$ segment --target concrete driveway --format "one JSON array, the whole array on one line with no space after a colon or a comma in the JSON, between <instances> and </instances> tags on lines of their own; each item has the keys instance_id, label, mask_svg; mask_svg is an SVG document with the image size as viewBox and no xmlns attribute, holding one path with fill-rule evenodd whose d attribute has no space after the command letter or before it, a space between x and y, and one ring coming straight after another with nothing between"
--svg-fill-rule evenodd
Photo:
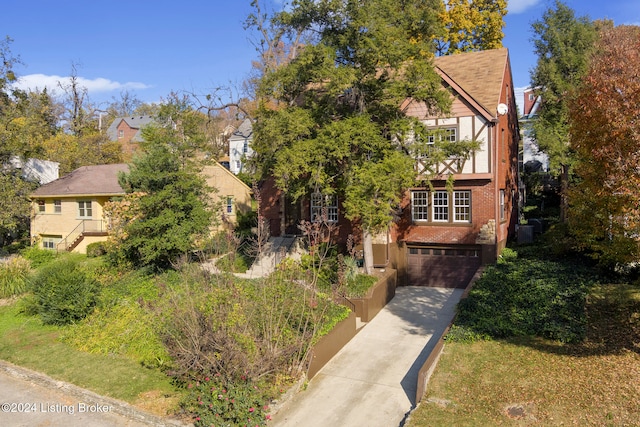
<instances>
[{"instance_id":1,"label":"concrete driveway","mask_svg":"<svg viewBox=\"0 0 640 427\"><path fill-rule=\"evenodd\" d=\"M410 411L414 407L418 372L455 314L455 306L463 295L464 289L455 289L416 287L398 287L394 299L370 322L312 379L305 390L300 392L280 409L269 425L280 427L298 426L303 427L393 427L402 425Z\"/></svg>"}]
</instances>

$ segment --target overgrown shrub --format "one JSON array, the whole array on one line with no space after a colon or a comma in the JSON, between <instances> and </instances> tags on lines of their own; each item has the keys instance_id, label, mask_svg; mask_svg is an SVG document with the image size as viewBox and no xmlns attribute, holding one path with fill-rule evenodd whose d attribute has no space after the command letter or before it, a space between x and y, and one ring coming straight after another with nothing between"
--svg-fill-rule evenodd
<instances>
[{"instance_id":1,"label":"overgrown shrub","mask_svg":"<svg viewBox=\"0 0 640 427\"><path fill-rule=\"evenodd\" d=\"M216 267L220 270L225 272L242 273L246 272L249 267L249 261L243 254L239 253L230 253L219 259L216 263Z\"/></svg>"},{"instance_id":2,"label":"overgrown shrub","mask_svg":"<svg viewBox=\"0 0 640 427\"><path fill-rule=\"evenodd\" d=\"M20 252L22 256L30 261L31 265L34 269L53 261L58 255L57 252L50 250L42 249L36 246L31 246Z\"/></svg>"},{"instance_id":3,"label":"overgrown shrub","mask_svg":"<svg viewBox=\"0 0 640 427\"><path fill-rule=\"evenodd\" d=\"M266 412L269 407L264 403L268 402L268 397L264 395L259 385L244 376L234 380L226 380L220 375L212 375L188 384L188 393L182 402L183 409L192 414L195 426L264 426L270 417Z\"/></svg>"},{"instance_id":4,"label":"overgrown shrub","mask_svg":"<svg viewBox=\"0 0 640 427\"><path fill-rule=\"evenodd\" d=\"M79 321L88 315L94 308L100 288L98 282L88 275L77 258L69 257L63 257L49 264L43 266L33 277L30 283L30 287L33 293L32 308L27 310L37 313L45 324L65 325Z\"/></svg>"},{"instance_id":5,"label":"overgrown shrub","mask_svg":"<svg viewBox=\"0 0 640 427\"><path fill-rule=\"evenodd\" d=\"M106 242L96 242L88 244L86 249L86 253L88 257L97 257L102 256L106 254L107 250L105 243Z\"/></svg>"},{"instance_id":6,"label":"overgrown shrub","mask_svg":"<svg viewBox=\"0 0 640 427\"><path fill-rule=\"evenodd\" d=\"M5 262L0 263L0 298L8 298L13 296L23 294L27 289L27 280L31 271L30 262L24 258L19 256L12 256Z\"/></svg>"},{"instance_id":7,"label":"overgrown shrub","mask_svg":"<svg viewBox=\"0 0 640 427\"><path fill-rule=\"evenodd\" d=\"M165 347L154 329L152 316L135 302L123 300L117 305L104 309L97 310L93 315L86 318L72 327L62 336L62 340L83 351L102 354L115 354L127 356L148 367L165 367L170 363L170 358Z\"/></svg>"},{"instance_id":8,"label":"overgrown shrub","mask_svg":"<svg viewBox=\"0 0 640 427\"><path fill-rule=\"evenodd\" d=\"M482 335L486 334L498 338L527 335L544 337L566 342L580 341L584 338L586 322L585 305L588 288L595 280L593 272L576 263L535 259L519 258L509 256L497 265L487 268L482 276L473 287L468 297L459 303L456 325Z\"/></svg>"}]
</instances>

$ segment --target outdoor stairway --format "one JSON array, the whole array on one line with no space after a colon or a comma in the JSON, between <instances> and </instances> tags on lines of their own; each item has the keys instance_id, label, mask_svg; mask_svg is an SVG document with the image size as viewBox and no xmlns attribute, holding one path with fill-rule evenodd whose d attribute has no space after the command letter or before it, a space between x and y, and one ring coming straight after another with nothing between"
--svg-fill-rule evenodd
<instances>
[{"instance_id":1,"label":"outdoor stairway","mask_svg":"<svg viewBox=\"0 0 640 427\"><path fill-rule=\"evenodd\" d=\"M287 257L291 256L295 257L297 253L296 236L281 236L277 237L271 237L260 255L245 274L249 277L261 277L266 276L273 272L278 264Z\"/></svg>"}]
</instances>

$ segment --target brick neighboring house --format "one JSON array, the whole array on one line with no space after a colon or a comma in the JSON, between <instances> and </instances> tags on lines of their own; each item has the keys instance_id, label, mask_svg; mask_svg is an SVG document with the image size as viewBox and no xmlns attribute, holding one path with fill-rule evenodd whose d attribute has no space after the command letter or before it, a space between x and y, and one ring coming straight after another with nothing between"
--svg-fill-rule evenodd
<instances>
[{"instance_id":1,"label":"brick neighboring house","mask_svg":"<svg viewBox=\"0 0 640 427\"><path fill-rule=\"evenodd\" d=\"M31 222L31 242L47 249L85 253L88 244L100 241L106 241L108 237L108 224L103 211L104 204L115 197L123 196L125 192L118 183L119 172L128 172L129 168L127 164L111 164L80 167L69 174L40 187L30 195L33 207ZM211 194L212 200L221 202L218 218L224 217L224 221L217 227L212 227L212 231L235 225L238 213L247 213L251 208L251 189L220 164L216 162L203 168L203 173L208 185L217 189Z\"/></svg>"},{"instance_id":2,"label":"brick neighboring house","mask_svg":"<svg viewBox=\"0 0 640 427\"><path fill-rule=\"evenodd\" d=\"M146 126L154 122L154 118L151 116L133 116L129 117L120 117L115 119L111 124L107 130L107 135L111 141L119 141L121 144L123 153L129 157L139 149L139 144L143 141L142 134L142 129Z\"/></svg>"},{"instance_id":3,"label":"brick neighboring house","mask_svg":"<svg viewBox=\"0 0 640 427\"><path fill-rule=\"evenodd\" d=\"M427 187L414 187L407 192L402 202L399 220L391 226L387 233L374 237L374 266L379 267L391 267L398 270L399 283L405 285L440 286L452 287L465 286L480 265L494 262L510 237L514 236L518 213L518 158L519 130L517 110L508 51L503 49L464 53L435 58L434 63L443 85L451 92L453 102L450 115L446 117L431 117L425 104L407 98L401 107L407 115L418 118L430 128L443 130L451 141L470 139L478 141L481 147L466 161L450 160L438 166L439 176L433 182L433 192ZM338 200L321 200L313 195L297 204L291 204L274 185L273 180L267 180L261 189L262 212L269 221L272 235L297 234L297 223L303 219L310 219L313 211L326 206L329 216L340 226L338 244L344 243L350 233L359 239L360 231L345 219ZM449 174L455 178L453 191L448 191L444 185ZM424 168L418 159L415 165L419 175Z\"/></svg>"}]
</instances>

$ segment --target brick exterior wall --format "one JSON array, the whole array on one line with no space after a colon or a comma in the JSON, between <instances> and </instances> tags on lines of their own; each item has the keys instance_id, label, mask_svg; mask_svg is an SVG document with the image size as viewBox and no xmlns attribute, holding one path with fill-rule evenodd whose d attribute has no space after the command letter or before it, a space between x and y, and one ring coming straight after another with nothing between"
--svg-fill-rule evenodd
<instances>
[{"instance_id":1,"label":"brick exterior wall","mask_svg":"<svg viewBox=\"0 0 640 427\"><path fill-rule=\"evenodd\" d=\"M140 129L130 127L125 120L121 120L121 121L117 127L118 137L117 141L121 142L121 147L124 154L130 156L138 150L139 146L138 142L131 142L139 130ZM121 131L123 134L122 138L119 137Z\"/></svg>"}]
</instances>

